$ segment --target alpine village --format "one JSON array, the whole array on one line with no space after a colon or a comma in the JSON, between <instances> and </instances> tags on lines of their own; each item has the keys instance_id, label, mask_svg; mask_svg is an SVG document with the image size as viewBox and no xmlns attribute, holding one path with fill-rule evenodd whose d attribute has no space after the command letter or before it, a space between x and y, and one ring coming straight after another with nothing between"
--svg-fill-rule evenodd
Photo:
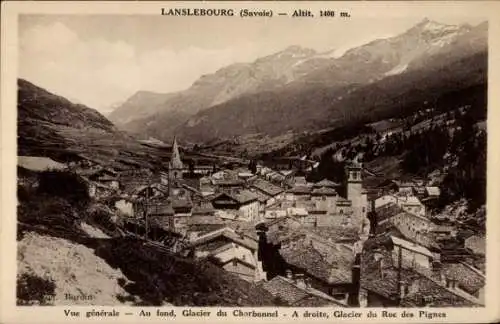
<instances>
[{"instance_id":1,"label":"alpine village","mask_svg":"<svg viewBox=\"0 0 500 324\"><path fill-rule=\"evenodd\" d=\"M295 46L243 66L228 67L205 77L175 98L177 104L185 102L186 110L174 110L165 95L148 118L137 112L153 105L147 92L138 93L106 117L85 105L73 103L24 79L18 79L17 246L17 301L19 305L117 305L346 307L484 307L486 212L486 114L487 26L449 26L425 20L403 34L354 48L339 58L318 58L319 53ZM277 66L279 60L288 60L287 71L298 59L312 61L309 72L261 93L254 89L221 98L212 84L223 82L243 87L228 69L259 69L262 64ZM320 91L311 86L298 89L305 79L315 77L324 81ZM401 55L384 65L381 60L396 50ZM341 87L335 78L344 78L352 87ZM417 52L398 43L413 41Z\"/></svg>"}]
</instances>

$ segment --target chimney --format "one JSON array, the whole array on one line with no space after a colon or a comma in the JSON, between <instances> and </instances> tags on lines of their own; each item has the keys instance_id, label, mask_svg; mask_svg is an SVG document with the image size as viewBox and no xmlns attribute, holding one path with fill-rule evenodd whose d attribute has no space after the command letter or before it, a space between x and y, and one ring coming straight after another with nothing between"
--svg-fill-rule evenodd
<instances>
[{"instance_id":1,"label":"chimney","mask_svg":"<svg viewBox=\"0 0 500 324\"><path fill-rule=\"evenodd\" d=\"M293 274L291 270L289 269L287 269L286 272L286 278L290 280L293 280Z\"/></svg>"},{"instance_id":2,"label":"chimney","mask_svg":"<svg viewBox=\"0 0 500 324\"><path fill-rule=\"evenodd\" d=\"M305 280L305 285L307 290L308 289L312 287L312 282L311 278L307 277Z\"/></svg>"},{"instance_id":3,"label":"chimney","mask_svg":"<svg viewBox=\"0 0 500 324\"><path fill-rule=\"evenodd\" d=\"M302 288L306 288L306 284L305 282L304 275L302 273L298 273L296 276L296 283L298 287Z\"/></svg>"},{"instance_id":4,"label":"chimney","mask_svg":"<svg viewBox=\"0 0 500 324\"><path fill-rule=\"evenodd\" d=\"M379 263L379 268L380 276L383 280L384 276L384 269L383 271L384 264L384 260L385 259L381 258L378 263Z\"/></svg>"},{"instance_id":5,"label":"chimney","mask_svg":"<svg viewBox=\"0 0 500 324\"><path fill-rule=\"evenodd\" d=\"M401 280L399 283L399 287L400 289L399 293L400 295L400 299L401 299L405 298L406 294L406 293L408 290L408 285L405 281Z\"/></svg>"}]
</instances>

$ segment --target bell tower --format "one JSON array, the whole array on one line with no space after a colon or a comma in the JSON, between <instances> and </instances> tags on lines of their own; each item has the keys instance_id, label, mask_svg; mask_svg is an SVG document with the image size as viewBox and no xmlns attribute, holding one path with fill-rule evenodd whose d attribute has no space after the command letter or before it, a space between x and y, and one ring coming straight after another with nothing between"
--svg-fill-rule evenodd
<instances>
[{"instance_id":1,"label":"bell tower","mask_svg":"<svg viewBox=\"0 0 500 324\"><path fill-rule=\"evenodd\" d=\"M182 180L183 174L183 164L180 158L179 148L175 136L174 138L172 148L172 152L171 159L168 166L168 180L169 194L171 195L173 194L173 190L176 186L177 180Z\"/></svg>"},{"instance_id":2,"label":"bell tower","mask_svg":"<svg viewBox=\"0 0 500 324\"><path fill-rule=\"evenodd\" d=\"M353 225L361 231L363 221L366 216L366 194L363 189L362 184L362 164L357 156L353 161L346 166L347 180L347 199L351 201L352 205L353 213Z\"/></svg>"}]
</instances>

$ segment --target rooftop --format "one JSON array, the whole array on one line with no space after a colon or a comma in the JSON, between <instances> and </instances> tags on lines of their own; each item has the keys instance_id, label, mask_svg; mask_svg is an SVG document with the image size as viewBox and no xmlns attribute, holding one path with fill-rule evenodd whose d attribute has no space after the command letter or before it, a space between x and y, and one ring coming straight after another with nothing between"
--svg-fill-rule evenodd
<instances>
[{"instance_id":1,"label":"rooftop","mask_svg":"<svg viewBox=\"0 0 500 324\"><path fill-rule=\"evenodd\" d=\"M265 180L261 179L255 179L251 185L251 187L253 187L262 192L271 196L275 196L283 192L284 191L282 188L275 185Z\"/></svg>"},{"instance_id":2,"label":"rooftop","mask_svg":"<svg viewBox=\"0 0 500 324\"><path fill-rule=\"evenodd\" d=\"M277 276L263 284L263 288L265 289L275 297L278 297L287 302L290 306L305 307L317 307L333 305L340 306L347 306L334 299L330 296L312 287L302 287L296 283L296 281L281 276Z\"/></svg>"},{"instance_id":3,"label":"rooftop","mask_svg":"<svg viewBox=\"0 0 500 324\"><path fill-rule=\"evenodd\" d=\"M310 194L311 192L311 188L304 185L299 185L301 186L296 186L288 190L288 192L296 194Z\"/></svg>"},{"instance_id":4,"label":"rooftop","mask_svg":"<svg viewBox=\"0 0 500 324\"><path fill-rule=\"evenodd\" d=\"M445 276L449 278L458 280L458 284L468 293L473 294L485 286L485 275L481 274L479 270L475 269L468 265L463 263L458 262L456 263L446 263L442 264L442 269Z\"/></svg>"},{"instance_id":5,"label":"rooftop","mask_svg":"<svg viewBox=\"0 0 500 324\"><path fill-rule=\"evenodd\" d=\"M416 285L416 289L410 292L402 298L401 305L408 307L415 307L424 306L422 303L423 297L428 297L432 299L429 306L442 307L477 306L477 303L459 293L445 287L428 276L426 276L412 269L403 268L401 270L401 277L406 284L411 285ZM384 297L395 301L399 295L398 286L398 270L392 263L392 256L388 249L382 249L382 258L387 261L381 266L375 257L373 249L369 250L364 249L361 260L361 277L360 284L362 288ZM372 247L376 248L377 244Z\"/></svg>"},{"instance_id":6,"label":"rooftop","mask_svg":"<svg viewBox=\"0 0 500 324\"><path fill-rule=\"evenodd\" d=\"M258 247L258 242L254 239L247 235L242 231L237 233L236 231L226 226L226 227L210 232L198 237L192 241L192 245L196 246L204 244L215 239L223 237L252 250L256 250Z\"/></svg>"},{"instance_id":7,"label":"rooftop","mask_svg":"<svg viewBox=\"0 0 500 324\"><path fill-rule=\"evenodd\" d=\"M330 187L322 187L315 189L312 191L312 195L319 195L332 196L336 196L337 194L336 190Z\"/></svg>"},{"instance_id":8,"label":"rooftop","mask_svg":"<svg viewBox=\"0 0 500 324\"><path fill-rule=\"evenodd\" d=\"M280 253L286 263L302 270L306 273L329 284L338 284L351 283L352 281L351 264L345 260L347 255L341 253L341 250L331 249L325 253L321 253L315 248L313 244L300 244L303 242L299 241L297 242L293 242L280 249Z\"/></svg>"},{"instance_id":9,"label":"rooftop","mask_svg":"<svg viewBox=\"0 0 500 324\"><path fill-rule=\"evenodd\" d=\"M325 179L322 180L318 182L314 183L314 187L318 187L318 188L322 187L326 187L333 188L338 187L341 185L337 183L332 181L325 178Z\"/></svg>"}]
</instances>

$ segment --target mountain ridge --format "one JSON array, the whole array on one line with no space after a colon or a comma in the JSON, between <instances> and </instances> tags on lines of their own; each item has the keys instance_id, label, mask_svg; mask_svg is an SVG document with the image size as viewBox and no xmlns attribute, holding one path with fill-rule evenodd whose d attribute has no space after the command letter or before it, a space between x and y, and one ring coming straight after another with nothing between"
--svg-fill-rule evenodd
<instances>
[{"instance_id":1,"label":"mountain ridge","mask_svg":"<svg viewBox=\"0 0 500 324\"><path fill-rule=\"evenodd\" d=\"M453 61L461 56L473 55L475 51L471 48L474 43L484 49L487 32L486 23L472 27L468 25L444 25L425 19L401 34L392 37L374 40L363 45L349 49L339 57L332 55L333 51L321 53L298 46L291 46L282 51L258 59L251 63L238 63L222 68L212 74L206 75L195 81L189 89L173 95L151 109L139 108L148 104L137 103L135 108L139 111L148 110L150 114L144 114L138 118L127 118L127 123L120 122L118 109L110 115L110 119L123 129L139 134L144 137L152 136L169 141L174 134L178 134L183 141L198 142L211 139L224 133L230 125L220 123L216 120L211 120L214 107L231 120L236 119L231 114L247 119L235 124L235 130L245 129L245 133L235 132L223 135L229 137L252 133L274 134L277 130L268 123L254 123L256 127L248 127L257 116L250 116L237 107L241 102L245 106L254 101L250 96L263 97L263 102L254 102L264 114L273 109L277 109L284 117L280 120L294 119L291 112L280 108L280 102L287 102L288 109L292 110L312 99L311 108L306 114L300 113L298 118L305 122L292 122L290 129L280 129L278 133L289 130L302 131L312 127L328 127L335 123L325 122L325 111L322 106L331 106L332 101L342 100L358 88L376 83L386 78L409 73L413 70L424 69L430 70L427 65L436 65L430 58L438 57L445 53L451 57ZM466 39L469 34L479 34L480 41ZM221 108L232 102L236 106L232 109L226 110ZM294 103L289 97L295 98L299 104ZM455 48L467 52L462 55ZM450 62L440 62L444 66ZM322 107L314 108L315 104ZM205 137L211 132L210 138ZM313 99L319 96L320 100ZM197 129L201 129L197 135Z\"/></svg>"}]
</instances>

